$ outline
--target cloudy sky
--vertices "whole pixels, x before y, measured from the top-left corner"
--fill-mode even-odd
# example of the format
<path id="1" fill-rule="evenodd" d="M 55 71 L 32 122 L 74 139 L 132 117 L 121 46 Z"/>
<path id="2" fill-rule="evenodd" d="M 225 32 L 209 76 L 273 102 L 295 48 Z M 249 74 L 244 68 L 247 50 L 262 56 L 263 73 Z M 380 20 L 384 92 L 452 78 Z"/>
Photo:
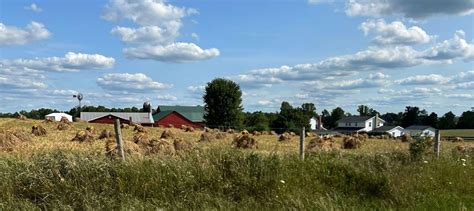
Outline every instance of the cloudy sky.
<path id="1" fill-rule="evenodd" d="M 239 83 L 244 93 L 244 108 L 248 111 L 276 111 L 284 100 L 296 105 L 306 102 L 314 102 L 319 111 L 340 106 L 353 114 L 357 105 L 367 104 L 382 112 L 398 112 L 408 105 L 414 105 L 443 114 L 450 110 L 458 114 L 474 106 L 474 0 L 226 0 L 106 0 L 100 1 L 64 0 L 2 0 L 0 4 L 0 113 L 44 107 L 60 109 L 68 109 L 78 104 L 71 96 L 79 91 L 84 94 L 84 104 L 116 107 L 141 106 L 144 101 L 151 101 L 154 106 L 161 104 L 178 105 L 202 105 L 202 91 L 206 83 L 216 77 L 229 78 Z"/>

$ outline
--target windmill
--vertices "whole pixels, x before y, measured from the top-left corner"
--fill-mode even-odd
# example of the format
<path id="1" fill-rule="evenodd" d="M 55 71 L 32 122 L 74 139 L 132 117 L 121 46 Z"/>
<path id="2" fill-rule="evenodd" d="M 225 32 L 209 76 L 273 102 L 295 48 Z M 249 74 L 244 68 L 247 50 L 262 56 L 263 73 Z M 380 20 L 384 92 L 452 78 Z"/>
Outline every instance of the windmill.
<path id="1" fill-rule="evenodd" d="M 81 102 L 83 98 L 83 97 L 82 93 L 77 93 L 79 94 L 73 95 L 73 98 L 77 98 L 79 102 L 78 108 L 79 114 L 80 116 L 81 108 Z"/>

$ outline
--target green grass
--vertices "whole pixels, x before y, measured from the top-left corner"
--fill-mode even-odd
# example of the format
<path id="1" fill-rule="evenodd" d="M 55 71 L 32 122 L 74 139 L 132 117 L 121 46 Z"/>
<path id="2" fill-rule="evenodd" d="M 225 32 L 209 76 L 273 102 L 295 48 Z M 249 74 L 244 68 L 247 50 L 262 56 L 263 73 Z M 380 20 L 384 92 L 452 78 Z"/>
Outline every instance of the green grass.
<path id="1" fill-rule="evenodd" d="M 466 136 L 470 137 L 474 137 L 474 129 L 452 129 L 450 130 L 441 130 L 441 136 L 459 136 L 466 137 Z"/>
<path id="2" fill-rule="evenodd" d="M 107 209 L 154 209 L 158 208 L 173 209 L 283 209 L 390 209 L 441 209 L 445 210 L 462 209 L 472 210 L 474 206 L 474 187 L 472 158 L 468 158 L 466 167 L 458 158 L 425 159 L 426 162 L 411 162 L 408 154 L 396 152 L 362 156 L 334 153 L 308 155 L 306 161 L 300 161 L 296 155 L 263 155 L 241 150 L 218 149 L 211 151 L 189 154 L 171 158 L 152 157 L 121 162 L 91 155 L 59 151 L 51 153 L 37 154 L 30 157 L 6 156 L 0 158 L 0 209 Z"/>

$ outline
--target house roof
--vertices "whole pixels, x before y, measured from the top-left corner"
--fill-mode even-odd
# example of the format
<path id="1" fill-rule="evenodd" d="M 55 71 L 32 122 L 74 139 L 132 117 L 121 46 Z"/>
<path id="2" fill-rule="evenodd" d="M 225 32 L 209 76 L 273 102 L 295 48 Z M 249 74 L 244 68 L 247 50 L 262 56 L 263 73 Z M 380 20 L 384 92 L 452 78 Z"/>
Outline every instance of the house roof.
<path id="1" fill-rule="evenodd" d="M 396 128 L 400 128 L 398 129 L 403 130 L 403 128 L 399 126 L 383 126 L 378 128 L 377 128 L 372 131 L 375 132 L 386 132 Z"/>
<path id="2" fill-rule="evenodd" d="M 365 127 L 336 127 L 338 128 L 334 128 L 333 130 L 339 132 L 356 132 L 364 128 Z"/>
<path id="3" fill-rule="evenodd" d="M 204 122 L 204 107 L 202 106 L 158 106 L 158 112 L 153 115 L 154 119 L 158 120 L 166 116 L 173 111 L 174 111 L 180 114 L 189 120 L 193 122 Z"/>
<path id="4" fill-rule="evenodd" d="M 349 117 L 345 117 L 337 121 L 338 123 L 341 122 L 364 122 L 376 116 L 347 116 Z M 382 122 L 386 122 L 383 119 L 379 118 L 379 120 Z"/>
<path id="5" fill-rule="evenodd" d="M 408 127 L 407 126 L 406 130 L 424 130 L 432 128 L 430 129 L 436 129 L 428 125 L 412 125 Z"/>
<path id="6" fill-rule="evenodd" d="M 133 122 L 138 123 L 154 123 L 153 116 L 149 114 L 151 113 L 143 112 L 81 112 L 80 115 L 81 120 L 90 121 L 109 115 L 115 116 L 122 119 L 129 120 L 131 116 Z"/>

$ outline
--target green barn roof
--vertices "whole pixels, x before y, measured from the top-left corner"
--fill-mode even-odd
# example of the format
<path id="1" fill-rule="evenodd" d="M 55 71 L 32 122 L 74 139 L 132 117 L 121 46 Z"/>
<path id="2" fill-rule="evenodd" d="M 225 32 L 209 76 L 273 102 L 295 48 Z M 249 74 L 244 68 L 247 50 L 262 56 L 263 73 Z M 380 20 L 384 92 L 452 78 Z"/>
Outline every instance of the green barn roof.
<path id="1" fill-rule="evenodd" d="M 169 114 L 174 111 L 180 114 L 186 118 L 193 122 L 204 122 L 204 107 L 202 106 L 158 106 L 157 113 L 153 115 L 154 120 L 157 121 L 163 118 Z"/>

